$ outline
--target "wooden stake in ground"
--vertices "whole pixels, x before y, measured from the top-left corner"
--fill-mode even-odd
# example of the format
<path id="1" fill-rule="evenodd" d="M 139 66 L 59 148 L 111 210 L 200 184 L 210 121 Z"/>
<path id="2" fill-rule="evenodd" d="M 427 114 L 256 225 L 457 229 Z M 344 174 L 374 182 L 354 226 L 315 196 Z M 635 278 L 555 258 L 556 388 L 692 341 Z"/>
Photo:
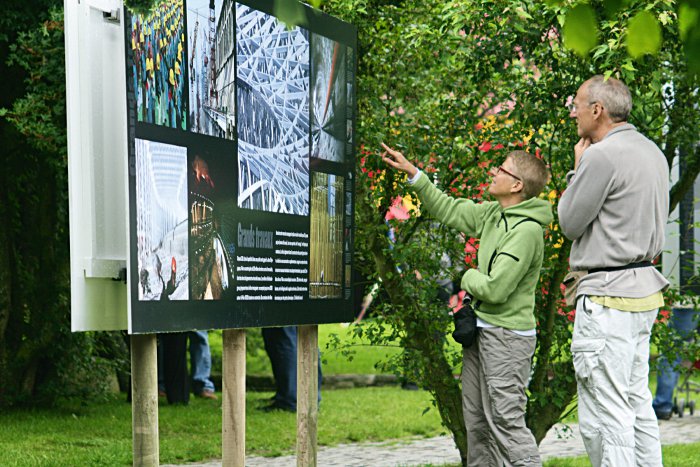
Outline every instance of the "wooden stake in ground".
<path id="1" fill-rule="evenodd" d="M 318 400 L 318 325 L 297 326 L 297 344 L 298 348 L 297 363 L 297 467 L 315 467 L 317 463 L 317 436 Z"/>
<path id="2" fill-rule="evenodd" d="M 222 467 L 245 467 L 245 413 L 246 403 L 245 399 L 246 389 L 245 385 L 246 377 L 246 340 L 245 329 L 228 329 L 223 331 L 223 354 L 222 358 L 223 372 L 222 378 L 223 382 L 222 429 Z"/>
<path id="3" fill-rule="evenodd" d="M 131 335 L 132 406 L 132 431 L 133 453 L 133 465 L 140 467 L 159 466 L 158 402 L 156 336 L 153 334 Z"/>

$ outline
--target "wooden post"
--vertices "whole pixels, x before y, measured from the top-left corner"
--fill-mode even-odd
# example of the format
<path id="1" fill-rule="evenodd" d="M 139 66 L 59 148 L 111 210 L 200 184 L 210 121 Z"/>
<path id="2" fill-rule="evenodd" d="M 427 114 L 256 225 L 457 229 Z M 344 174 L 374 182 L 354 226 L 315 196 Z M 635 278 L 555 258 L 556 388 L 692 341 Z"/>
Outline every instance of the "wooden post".
<path id="1" fill-rule="evenodd" d="M 318 400 L 318 325 L 307 325 L 297 327 L 297 343 L 298 347 L 297 364 L 297 467 L 315 467 L 317 463 L 317 436 Z"/>
<path id="2" fill-rule="evenodd" d="M 132 431 L 133 453 L 133 465 L 139 467 L 159 466 L 158 402 L 157 373 L 157 361 L 156 338 L 155 334 L 131 335 L 132 406 Z"/>
<path id="3" fill-rule="evenodd" d="M 222 363 L 223 369 L 222 373 L 223 386 L 222 391 L 223 395 L 222 416 L 222 467 L 245 467 L 245 429 L 246 423 L 245 416 L 246 402 L 245 398 L 246 390 L 246 340 L 245 329 L 228 329 L 223 331 L 223 354 Z"/>

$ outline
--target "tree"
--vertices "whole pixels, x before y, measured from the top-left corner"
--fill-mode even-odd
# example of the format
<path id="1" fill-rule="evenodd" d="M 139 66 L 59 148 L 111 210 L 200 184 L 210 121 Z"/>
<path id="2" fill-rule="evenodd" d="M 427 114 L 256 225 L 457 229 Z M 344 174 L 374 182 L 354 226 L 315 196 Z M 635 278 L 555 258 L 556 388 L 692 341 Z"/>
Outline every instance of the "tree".
<path id="1" fill-rule="evenodd" d="M 357 179 L 356 256 L 368 278 L 381 284 L 382 304 L 374 309 L 374 318 L 354 328 L 356 336 L 380 345 L 400 345 L 405 353 L 387 365 L 413 378 L 432 393 L 445 426 L 450 429 L 464 461 L 467 449 L 459 389 L 453 375 L 459 368 L 459 358 L 444 338 L 451 328 L 445 305 L 437 300 L 435 278 L 441 274 L 436 255 L 447 251 L 454 265 L 471 266 L 478 243 L 469 238 L 466 244 L 447 229 L 430 230 L 431 219 L 415 210 L 408 221 L 385 220 L 393 200 L 410 197 L 411 190 L 403 177 L 385 171 L 379 157 L 379 141 L 398 146 L 427 172 L 445 192 L 453 195 L 481 199 L 486 180 L 486 167 L 505 157 L 506 151 L 521 147 L 546 159 L 553 176 L 546 193 L 555 208 L 564 187 L 564 175 L 573 165 L 573 147 L 578 138 L 565 106 L 583 80 L 597 73 L 618 77 L 631 84 L 635 103 L 631 121 L 662 148 L 671 167 L 683 153 L 689 167 L 672 190 L 672 209 L 697 176 L 699 114 L 696 76 L 688 71 L 674 1 L 628 2 L 612 18 L 604 15 L 604 2 L 590 2 L 592 10 L 603 20 L 598 26 L 600 37 L 582 57 L 567 48 L 561 34 L 576 7 L 570 3 L 470 0 L 426 2 L 339 0 L 324 3 L 323 8 L 359 26 L 360 34 L 358 85 L 360 168 Z M 545 261 L 537 294 L 538 343 L 529 391 L 527 422 L 539 442 L 575 399 L 576 384 L 569 349 L 574 311 L 566 308 L 558 291 L 568 268 L 569 241 L 562 236 L 555 222 L 546 233 Z M 631 23 L 643 11 L 657 18 L 663 40 L 654 54 L 643 53 L 632 59 L 627 46 Z M 661 326 L 654 332 L 660 344 L 669 335 Z M 388 240 L 390 228 L 396 240 Z"/>
<path id="2" fill-rule="evenodd" d="M 100 393 L 108 384 L 107 370 L 123 363 L 119 360 L 108 361 L 104 356 L 117 350 L 120 343 L 113 335 L 92 333 L 72 334 L 70 330 L 69 269 L 65 102 L 65 79 L 62 11 L 48 8 L 52 2 L 34 1 L 8 8 L 2 22 L 8 21 L 2 49 L 2 67 L 6 82 L 3 104 L 0 132 L 3 143 L 0 200 L 0 215 L 3 219 L 0 232 L 0 406 L 24 403 L 51 402 L 60 397 Z"/>

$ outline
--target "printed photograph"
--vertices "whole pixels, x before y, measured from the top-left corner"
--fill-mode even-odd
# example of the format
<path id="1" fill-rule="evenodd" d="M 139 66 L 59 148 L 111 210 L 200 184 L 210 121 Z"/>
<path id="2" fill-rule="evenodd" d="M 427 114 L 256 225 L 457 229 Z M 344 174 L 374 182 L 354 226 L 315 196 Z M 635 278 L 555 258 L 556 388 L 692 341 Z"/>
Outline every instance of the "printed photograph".
<path id="1" fill-rule="evenodd" d="M 235 108 L 235 21 L 234 2 L 227 0 L 187 0 L 187 13 L 189 81 L 189 113 L 190 131 L 226 139 L 234 139 L 236 135 Z"/>
<path id="2" fill-rule="evenodd" d="M 346 215 L 351 216 L 352 214 L 352 203 L 353 193 L 349 191 L 345 191 L 345 211 Z"/>
<path id="3" fill-rule="evenodd" d="M 183 0 L 163 0 L 149 15 L 131 15 L 130 23 L 131 31 L 130 43 L 132 60 L 128 69 L 134 90 L 137 121 L 187 130 L 187 99 L 185 92 L 186 57 Z"/>
<path id="4" fill-rule="evenodd" d="M 347 93 L 345 46 L 323 36 L 312 34 L 311 63 L 312 89 L 312 120 L 311 124 L 312 144 L 312 157 L 342 163 L 345 155 Z"/>
<path id="5" fill-rule="evenodd" d="M 238 133 L 238 205 L 242 208 L 272 212 L 307 216 L 309 212 L 309 48 L 308 30 L 297 27 L 290 29 L 274 17 L 244 5 L 236 4 L 237 87 Z"/>
<path id="6" fill-rule="evenodd" d="M 188 300 L 188 254 L 187 153 L 186 148 L 168 144 L 141 139 L 135 139 L 136 163 L 136 207 L 137 229 L 137 249 L 139 277 L 139 300 L 146 301 Z"/>
<path id="7" fill-rule="evenodd" d="M 343 243 L 344 239 L 343 224 L 344 196 L 344 177 L 322 173 L 312 173 L 311 223 L 310 230 L 309 298 L 313 299 L 342 298 L 343 278 Z"/>
<path id="8" fill-rule="evenodd" d="M 190 259 L 190 284 L 191 298 L 195 300 L 220 300 L 229 289 L 233 276 L 232 260 L 223 233 L 223 210 L 233 197 L 229 189 L 232 185 L 226 170 L 221 156 L 205 150 L 190 151 L 188 163 L 189 167 L 189 181 Z"/>

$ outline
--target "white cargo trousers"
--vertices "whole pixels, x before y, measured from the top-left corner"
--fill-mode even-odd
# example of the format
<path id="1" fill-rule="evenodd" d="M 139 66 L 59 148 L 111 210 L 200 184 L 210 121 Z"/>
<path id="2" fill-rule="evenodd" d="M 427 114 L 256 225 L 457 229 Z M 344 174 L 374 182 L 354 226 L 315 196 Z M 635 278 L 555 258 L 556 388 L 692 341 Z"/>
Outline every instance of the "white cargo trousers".
<path id="1" fill-rule="evenodd" d="M 658 423 L 652 407 L 652 396 L 648 387 L 650 334 L 658 309 L 642 312 L 628 312 L 602 306 L 593 302 L 586 296 L 580 296 L 577 301 L 575 321 L 571 347 L 578 388 L 578 408 L 580 432 L 592 465 L 598 467 L 662 466 L 662 462 Z"/>

